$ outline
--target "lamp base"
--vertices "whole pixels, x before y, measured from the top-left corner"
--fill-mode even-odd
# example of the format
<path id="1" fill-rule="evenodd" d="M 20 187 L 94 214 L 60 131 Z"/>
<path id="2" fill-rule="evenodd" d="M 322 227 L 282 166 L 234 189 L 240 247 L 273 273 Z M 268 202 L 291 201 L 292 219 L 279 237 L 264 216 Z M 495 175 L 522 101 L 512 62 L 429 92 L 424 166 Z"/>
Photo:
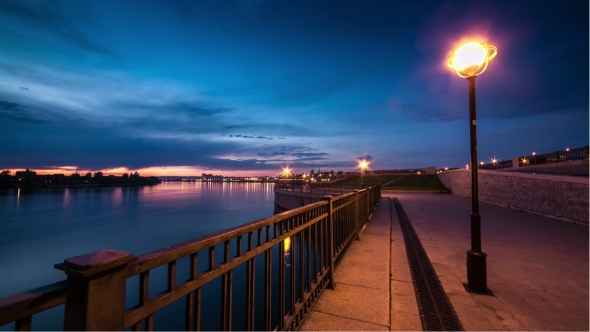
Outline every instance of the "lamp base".
<path id="1" fill-rule="evenodd" d="M 470 250 L 466 252 L 467 254 L 467 269 L 468 291 L 476 293 L 486 294 L 488 293 L 487 282 L 487 277 L 486 260 L 487 254 L 480 252 L 475 252 Z"/>

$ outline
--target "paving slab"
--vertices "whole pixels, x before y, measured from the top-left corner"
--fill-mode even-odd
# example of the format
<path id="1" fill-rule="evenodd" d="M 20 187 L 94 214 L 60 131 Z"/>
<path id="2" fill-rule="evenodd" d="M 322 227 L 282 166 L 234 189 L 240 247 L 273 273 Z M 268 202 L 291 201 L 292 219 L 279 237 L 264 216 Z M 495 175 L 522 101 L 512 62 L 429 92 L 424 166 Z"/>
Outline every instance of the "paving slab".
<path id="1" fill-rule="evenodd" d="M 534 214 L 526 213 L 480 201 L 480 213 L 482 217 L 482 250 L 487 254 L 488 286 L 494 295 L 482 295 L 465 292 L 466 274 L 466 253 L 470 245 L 470 225 L 471 199 L 452 195 L 388 193 L 383 196 L 397 197 L 402 205 L 432 261 L 438 276 L 465 330 L 589 330 L 589 280 L 588 227 Z"/>
<path id="2" fill-rule="evenodd" d="M 393 330 L 415 331 L 422 330 L 417 304 L 401 231 L 390 213 L 389 200 L 383 200 L 360 235 L 360 241 L 354 241 L 341 262 L 335 273 L 336 286 L 334 290 L 326 289 L 315 305 L 303 324 L 301 330 L 317 331 L 322 330 Z"/>

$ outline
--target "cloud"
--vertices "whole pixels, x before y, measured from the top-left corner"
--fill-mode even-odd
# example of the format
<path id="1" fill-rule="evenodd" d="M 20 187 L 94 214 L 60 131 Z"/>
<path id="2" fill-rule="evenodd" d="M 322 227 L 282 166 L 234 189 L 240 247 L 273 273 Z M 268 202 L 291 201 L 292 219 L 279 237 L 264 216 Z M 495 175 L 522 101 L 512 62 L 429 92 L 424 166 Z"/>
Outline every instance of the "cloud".
<path id="1" fill-rule="evenodd" d="M 256 155 L 263 158 L 268 162 L 274 163 L 285 162 L 294 163 L 313 162 L 317 162 L 328 159 L 329 154 L 324 152 L 309 152 L 316 150 L 309 147 L 293 147 L 281 146 L 276 148 L 276 150 L 268 152 L 260 152 Z"/>
<path id="2" fill-rule="evenodd" d="M 357 160 L 373 161 L 371 160 L 375 159 L 370 155 L 364 155 L 366 156 L 358 157 L 357 156 Z"/>
<path id="3" fill-rule="evenodd" d="M 6 22 L 18 22 L 19 25 L 11 24 L 15 27 L 18 26 L 25 27 L 21 29 L 11 28 L 10 24 L 5 25 L 12 38 L 21 41 L 13 44 L 17 47 L 26 44 L 35 47 L 42 46 L 46 52 L 66 55 L 70 57 L 78 57 L 77 53 L 71 52 L 71 45 L 81 50 L 104 55 L 113 53 L 111 49 L 100 43 L 94 37 L 97 31 L 104 29 L 93 18 L 93 12 L 82 2 L 71 3 L 55 1 L 31 5 L 27 2 L 6 0 L 2 2 L 3 18 L 10 18 Z M 62 47 L 65 43 L 69 47 Z"/>
<path id="4" fill-rule="evenodd" d="M 50 121 L 37 118 L 30 114 L 25 108 L 25 107 L 17 103 L 13 103 L 4 101 L 0 101 L 0 117 L 8 118 L 15 121 L 31 123 L 45 123 Z"/>
<path id="5" fill-rule="evenodd" d="M 20 87 L 19 86 L 20 90 L 24 90 L 28 91 L 30 89 L 26 87 L 21 87 L 23 86 Z"/>

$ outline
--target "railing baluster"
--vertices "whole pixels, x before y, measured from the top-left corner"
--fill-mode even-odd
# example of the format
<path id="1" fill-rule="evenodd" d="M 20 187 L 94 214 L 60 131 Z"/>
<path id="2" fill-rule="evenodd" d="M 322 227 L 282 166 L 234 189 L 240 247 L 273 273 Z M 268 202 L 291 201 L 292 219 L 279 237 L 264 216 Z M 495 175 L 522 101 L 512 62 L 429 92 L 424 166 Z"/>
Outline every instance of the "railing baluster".
<path id="1" fill-rule="evenodd" d="M 233 270 L 230 270 L 222 275 L 222 285 L 221 320 L 221 330 L 226 331 L 232 331 L 232 292 L 233 274 Z"/>
<path id="2" fill-rule="evenodd" d="M 295 306 L 296 298 L 296 288 L 295 271 L 297 266 L 296 264 L 297 260 L 296 259 L 295 241 L 295 236 L 294 234 L 291 238 L 290 258 L 291 262 L 290 272 L 291 296 L 290 311 L 291 315 L 294 315 Z"/>
<path id="3" fill-rule="evenodd" d="M 243 245 L 243 241 L 242 236 L 238 236 L 237 239 L 237 255 L 235 256 L 239 257 L 243 254 L 242 245 Z"/>
<path id="4" fill-rule="evenodd" d="M 278 329 L 282 331 L 284 326 L 285 308 L 285 293 L 286 289 L 285 288 L 286 284 L 285 280 L 285 252 L 284 241 L 281 241 L 279 245 L 279 305 L 279 324 Z"/>
<path id="5" fill-rule="evenodd" d="M 269 331 L 273 330 L 272 325 L 272 290 L 272 248 L 268 248 L 270 249 L 265 250 L 265 303 L 265 330 Z M 267 229 L 267 235 L 268 233 L 268 228 Z"/>
<path id="6" fill-rule="evenodd" d="M 311 246 L 312 242 L 311 239 L 311 235 L 313 224 L 312 226 L 307 228 L 306 230 L 307 234 L 307 265 L 306 263 L 307 268 L 307 272 L 308 276 L 307 281 L 307 290 L 311 292 L 312 276 L 313 267 L 312 264 L 312 255 Z"/>
<path id="7" fill-rule="evenodd" d="M 246 321 L 247 330 L 252 331 L 255 329 L 255 258 L 253 258 L 248 260 L 247 264 L 246 297 Z M 253 248 L 253 232 L 248 232 L 248 251 L 251 251 Z"/>
<path id="8" fill-rule="evenodd" d="M 202 315 L 201 315 L 202 295 L 202 290 L 201 288 L 197 288 L 195 292 L 196 296 L 195 301 L 195 311 L 194 315 L 195 319 L 195 323 L 194 323 L 196 332 L 201 330 L 201 319 Z"/>
<path id="9" fill-rule="evenodd" d="M 146 324 L 145 330 L 148 331 L 154 331 L 154 315 L 149 315 L 145 320 L 145 326 Z"/>
<path id="10" fill-rule="evenodd" d="M 185 315 L 185 330 L 188 331 L 193 331 L 195 330 L 194 325 L 194 320 L 195 292 L 191 292 L 185 296 L 186 300 Z"/>
<path id="11" fill-rule="evenodd" d="M 172 261 L 168 263 L 168 292 L 173 292 L 176 287 L 176 261 Z"/>
<path id="12" fill-rule="evenodd" d="M 319 223 L 315 223 L 313 227 L 314 227 L 314 233 L 313 254 L 313 258 L 314 262 L 313 267 L 313 273 L 314 277 L 313 278 L 314 282 L 318 282 L 318 276 L 321 270 L 319 266 L 318 262 L 321 262 L 320 249 L 319 251 L 318 240 L 318 235 L 319 235 L 321 220 Z"/>
<path id="13" fill-rule="evenodd" d="M 231 331 L 232 301 L 232 282 L 233 270 L 230 270 L 222 275 L 222 292 L 221 311 L 222 309 L 221 318 L 221 330 L 226 331 Z M 223 264 L 228 264 L 230 257 L 230 241 L 228 240 L 224 242 L 224 255 Z"/>
<path id="14" fill-rule="evenodd" d="M 144 306 L 148 302 L 149 298 L 149 270 L 140 274 L 140 283 L 139 302 L 140 306 Z M 149 330 L 150 322 L 151 321 L 152 331 L 153 329 L 153 315 L 152 315 L 144 319 L 145 330 Z M 134 330 L 138 331 L 142 330 L 141 327 L 141 322 L 137 322 L 139 323 L 134 324 Z"/>
<path id="15" fill-rule="evenodd" d="M 304 281 L 304 269 L 305 265 L 304 256 L 304 250 L 305 230 L 304 230 L 299 233 L 299 289 L 299 301 L 303 304 L 305 286 Z"/>
<path id="16" fill-rule="evenodd" d="M 208 271 L 212 271 L 214 269 L 215 265 L 215 246 L 211 246 L 208 250 L 208 259 L 209 257 L 208 266 Z"/>
<path id="17" fill-rule="evenodd" d="M 15 331 L 29 331 L 31 330 L 32 320 L 32 316 L 29 316 L 22 318 L 15 321 L 15 323 L 14 327 Z"/>
<path id="18" fill-rule="evenodd" d="M 195 331 L 195 292 L 190 292 L 186 297 L 186 316 L 185 329 L 188 331 Z M 194 253 L 190 255 L 190 275 L 189 280 L 195 280 L 197 275 L 198 253 Z"/>

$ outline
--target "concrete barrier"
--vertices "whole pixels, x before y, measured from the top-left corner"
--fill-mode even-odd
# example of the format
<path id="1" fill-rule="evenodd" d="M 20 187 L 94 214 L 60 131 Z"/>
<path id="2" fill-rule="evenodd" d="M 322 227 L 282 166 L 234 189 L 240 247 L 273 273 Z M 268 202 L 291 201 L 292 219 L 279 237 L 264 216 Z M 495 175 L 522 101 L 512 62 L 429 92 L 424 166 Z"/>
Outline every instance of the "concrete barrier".
<path id="1" fill-rule="evenodd" d="M 503 172 L 483 170 L 479 170 L 479 200 L 524 211 L 549 216 L 555 218 L 587 225 L 589 224 L 589 177 L 542 174 L 527 174 L 511 172 Z M 455 195 L 466 197 L 471 197 L 471 174 L 469 170 L 459 169 L 438 174 L 439 178 L 448 189 Z"/>
<path id="2" fill-rule="evenodd" d="M 280 207 L 284 209 L 289 210 L 297 208 L 320 201 L 322 197 L 329 194 L 322 192 L 305 192 L 295 191 L 280 189 L 275 188 L 275 204 Z"/>

